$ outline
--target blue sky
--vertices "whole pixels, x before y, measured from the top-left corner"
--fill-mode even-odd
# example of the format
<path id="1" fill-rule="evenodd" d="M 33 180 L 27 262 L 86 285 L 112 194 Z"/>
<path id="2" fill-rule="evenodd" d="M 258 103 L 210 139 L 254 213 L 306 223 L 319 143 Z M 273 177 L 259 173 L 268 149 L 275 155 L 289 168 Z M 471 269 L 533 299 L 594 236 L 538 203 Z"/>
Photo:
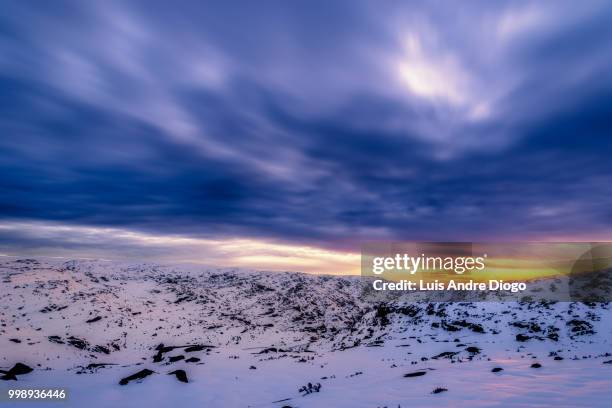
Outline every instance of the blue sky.
<path id="1" fill-rule="evenodd" d="M 610 239 L 612 183 L 612 7 L 609 2 L 342 2 L 27 2 L 3 2 L 0 26 L 0 247 L 6 254 L 60 247 L 85 253 L 105 247 L 108 253 L 125 250 L 108 231 L 212 240 L 249 240 L 353 252 L 364 239 L 449 240 Z M 146 246 L 136 245 L 130 255 L 146 254 Z"/>

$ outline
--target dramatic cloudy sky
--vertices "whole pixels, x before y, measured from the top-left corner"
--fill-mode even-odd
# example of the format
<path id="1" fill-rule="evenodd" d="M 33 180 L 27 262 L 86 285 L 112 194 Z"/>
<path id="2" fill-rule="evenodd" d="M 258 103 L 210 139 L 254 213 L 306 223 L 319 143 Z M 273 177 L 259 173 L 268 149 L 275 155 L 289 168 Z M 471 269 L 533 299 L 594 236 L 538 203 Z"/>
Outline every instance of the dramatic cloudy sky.
<path id="1" fill-rule="evenodd" d="M 612 7 L 609 2 L 584 1 L 443 3 L 439 2 L 278 1 L 248 2 L 4 2 L 0 14 L 0 249 L 5 254 L 32 253 L 150 256 L 162 255 L 216 261 L 242 255 L 240 264 L 268 263 L 271 252 L 290 262 L 298 252 L 310 259 L 326 258 L 332 262 L 357 250 L 362 240 L 507 240 L 612 239 Z"/>

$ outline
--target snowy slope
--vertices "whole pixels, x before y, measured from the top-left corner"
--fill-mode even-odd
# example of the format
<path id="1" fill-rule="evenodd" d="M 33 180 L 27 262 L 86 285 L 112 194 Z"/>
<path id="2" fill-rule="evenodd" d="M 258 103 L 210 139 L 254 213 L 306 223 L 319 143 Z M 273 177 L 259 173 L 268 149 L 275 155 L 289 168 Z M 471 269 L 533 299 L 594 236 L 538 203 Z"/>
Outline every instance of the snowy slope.
<path id="1" fill-rule="evenodd" d="M 0 370 L 8 371 L 18 361 L 34 368 L 33 372 L 0 383 L 0 389 L 60 386 L 69 389 L 69 402 L 57 406 L 146 406 L 269 407 L 526 406 L 612 406 L 612 343 L 612 314 L 608 304 L 550 303 L 414 303 L 401 296 L 391 302 L 371 303 L 363 298 L 360 278 L 206 268 L 196 266 L 139 264 L 95 261 L 1 258 L 0 265 Z M 141 380 L 119 385 L 121 379 L 145 369 L 155 372 Z M 183 383 L 167 373 L 184 369 L 190 383 Z M 447 391 L 431 394 L 436 387 Z M 491 373 L 496 366 L 504 370 Z"/>

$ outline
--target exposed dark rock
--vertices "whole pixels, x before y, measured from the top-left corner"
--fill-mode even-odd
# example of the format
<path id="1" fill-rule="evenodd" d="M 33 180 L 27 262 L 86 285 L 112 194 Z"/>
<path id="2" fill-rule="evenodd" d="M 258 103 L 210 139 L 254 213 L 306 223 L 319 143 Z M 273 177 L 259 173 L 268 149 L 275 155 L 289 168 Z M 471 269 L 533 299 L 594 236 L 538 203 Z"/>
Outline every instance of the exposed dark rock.
<path id="1" fill-rule="evenodd" d="M 517 334 L 516 337 L 516 341 L 520 342 L 524 342 L 530 339 L 531 337 L 527 335 L 523 334 Z"/>
<path id="2" fill-rule="evenodd" d="M 215 346 L 205 345 L 199 345 L 177 346 L 165 346 L 162 342 L 156 347 L 157 353 L 153 357 L 153 362 L 161 362 L 164 358 L 164 354 L 176 349 L 184 348 L 184 352 L 193 352 L 200 351 L 212 348 Z M 171 356 L 170 360 L 171 362 L 180 360 L 185 357 L 174 360 Z M 200 361 L 198 359 L 193 361 Z"/>
<path id="3" fill-rule="evenodd" d="M 203 345 L 194 345 L 192 346 L 187 347 L 183 350 L 186 352 L 192 352 L 201 351 L 205 349 L 206 347 Z"/>
<path id="4" fill-rule="evenodd" d="M 185 358 L 183 355 L 176 355 L 178 356 L 173 356 L 169 357 L 169 362 L 174 362 L 182 360 Z"/>
<path id="5" fill-rule="evenodd" d="M 470 330 L 476 333 L 485 333 L 484 329 L 481 324 L 469 322 L 465 320 L 457 320 L 451 323 L 454 324 L 452 325 L 470 329 Z"/>
<path id="6" fill-rule="evenodd" d="M 503 371 L 503 368 L 499 367 L 495 367 L 490 371 L 494 373 Z"/>
<path id="7" fill-rule="evenodd" d="M 376 311 L 375 318 L 377 322 L 378 323 L 383 327 L 384 327 L 390 323 L 390 321 L 388 317 L 388 315 L 392 313 L 392 309 L 387 306 L 383 304 L 379 305 L 375 306 Z"/>
<path id="8" fill-rule="evenodd" d="M 541 326 L 534 322 L 522 322 L 518 321 L 520 322 L 514 322 L 510 323 L 510 325 L 518 328 L 525 329 L 532 333 L 537 333 L 542 332 Z"/>
<path id="9" fill-rule="evenodd" d="M 442 321 L 442 328 L 447 331 L 452 332 L 462 330 L 458 327 L 453 325 L 446 322 L 447 321 Z"/>
<path id="10" fill-rule="evenodd" d="M 200 360 L 200 358 L 195 357 L 191 357 L 185 360 L 185 362 L 189 363 L 193 363 L 201 361 Z"/>
<path id="11" fill-rule="evenodd" d="M 432 394 L 437 394 L 448 391 L 448 389 L 440 387 L 435 388 L 432 392 Z"/>
<path id="12" fill-rule="evenodd" d="M 308 384 L 302 387 L 297 391 L 304 394 L 301 395 L 305 395 L 310 394 L 316 392 L 320 392 L 321 387 L 321 383 L 317 383 L 313 384 L 309 382 Z"/>
<path id="13" fill-rule="evenodd" d="M 6 381 L 10 380 L 17 381 L 17 377 L 13 374 L 11 374 L 7 372 L 3 372 L 4 374 L 0 379 Z"/>
<path id="14" fill-rule="evenodd" d="M 93 323 L 98 321 L 102 319 L 102 317 L 98 316 L 95 317 L 86 321 L 86 323 Z"/>
<path id="15" fill-rule="evenodd" d="M 435 356 L 431 357 L 432 359 L 447 358 L 451 358 L 456 355 L 460 353 L 459 352 L 455 352 L 447 351 L 445 352 L 443 352 Z"/>
<path id="16" fill-rule="evenodd" d="M 287 350 L 284 350 L 279 348 L 273 347 L 268 347 L 270 348 L 266 348 L 257 353 L 253 353 L 256 354 L 267 354 L 272 352 L 276 353 L 277 352 L 287 352 Z"/>
<path id="17" fill-rule="evenodd" d="M 154 371 L 147 369 L 143 369 L 143 370 L 124 378 L 119 381 L 120 386 L 121 385 L 126 385 L 130 382 L 136 380 L 140 380 L 154 373 Z"/>
<path id="18" fill-rule="evenodd" d="M 91 363 L 84 367 L 83 366 L 79 366 L 80 370 L 76 371 L 76 374 L 93 373 L 97 373 L 98 369 L 103 368 L 109 366 L 118 365 L 115 363 Z"/>
<path id="19" fill-rule="evenodd" d="M 21 375 L 27 374 L 33 371 L 34 370 L 30 367 L 20 362 L 15 364 L 12 368 L 7 371 L 5 371 L 3 376 L 1 377 L 0 378 L 3 380 L 17 380 L 16 376 Z"/>
<path id="20" fill-rule="evenodd" d="M 60 306 L 54 304 L 47 306 L 39 311 L 42 313 L 47 313 L 55 311 L 60 311 L 67 308 L 69 306 Z"/>
<path id="21" fill-rule="evenodd" d="M 175 375 L 178 381 L 186 383 L 188 383 L 188 379 L 185 371 L 183 370 L 176 370 L 169 373 L 167 374 L 171 375 Z"/>
<path id="22" fill-rule="evenodd" d="M 68 344 L 69 344 L 79 349 L 85 349 L 89 346 L 88 345 L 87 341 L 72 336 L 67 339 Z"/>
<path id="23" fill-rule="evenodd" d="M 163 354 L 161 350 L 159 350 L 153 357 L 153 362 L 157 363 L 162 361 L 164 357 L 163 358 Z"/>
<path id="24" fill-rule="evenodd" d="M 60 336 L 56 336 L 54 335 L 52 336 L 48 336 L 48 340 L 53 343 L 62 344 L 64 344 L 64 342 Z"/>
<path id="25" fill-rule="evenodd" d="M 108 354 L 110 353 L 110 351 L 107 347 L 99 345 L 97 345 L 91 349 L 92 352 Z"/>
<path id="26" fill-rule="evenodd" d="M 413 372 L 404 374 L 404 377 L 407 378 L 423 376 L 426 374 L 426 371 L 415 371 L 417 372 Z"/>
<path id="27" fill-rule="evenodd" d="M 34 370 L 30 367 L 24 364 L 19 362 L 14 365 L 8 372 L 13 374 L 16 375 L 22 375 L 27 374 L 33 371 Z"/>
<path id="28" fill-rule="evenodd" d="M 534 368 L 540 368 L 543 366 L 539 363 L 534 363 L 529 367 Z"/>
<path id="29" fill-rule="evenodd" d="M 595 333 L 592 324 L 583 320 L 573 319 L 569 321 L 568 320 L 567 325 L 571 327 L 571 331 L 573 335 L 579 335 L 577 336 L 587 335 L 591 335 Z"/>
<path id="30" fill-rule="evenodd" d="M 109 365 L 118 365 L 115 363 L 89 363 L 86 368 L 91 369 L 108 366 Z"/>

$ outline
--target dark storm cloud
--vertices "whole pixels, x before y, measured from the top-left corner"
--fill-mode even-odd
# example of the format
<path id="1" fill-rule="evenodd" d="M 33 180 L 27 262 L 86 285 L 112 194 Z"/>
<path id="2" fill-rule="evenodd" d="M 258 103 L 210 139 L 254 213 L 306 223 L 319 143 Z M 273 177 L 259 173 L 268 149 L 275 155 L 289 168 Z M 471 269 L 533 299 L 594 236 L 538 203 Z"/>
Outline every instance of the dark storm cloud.
<path id="1" fill-rule="evenodd" d="M 612 194 L 612 75 L 612 10 L 609 4 L 596 2 L 538 3 L 471 3 L 458 10 L 429 3 L 318 2 L 170 3 L 165 2 L 43 3 L 5 3 L 0 21 L 0 216 L 5 220 L 34 220 L 78 225 L 109 226 L 160 233 L 271 238 L 318 245 L 349 246 L 360 240 L 388 238 L 442 240 L 527 239 L 608 234 L 612 216 L 609 205 Z"/>

